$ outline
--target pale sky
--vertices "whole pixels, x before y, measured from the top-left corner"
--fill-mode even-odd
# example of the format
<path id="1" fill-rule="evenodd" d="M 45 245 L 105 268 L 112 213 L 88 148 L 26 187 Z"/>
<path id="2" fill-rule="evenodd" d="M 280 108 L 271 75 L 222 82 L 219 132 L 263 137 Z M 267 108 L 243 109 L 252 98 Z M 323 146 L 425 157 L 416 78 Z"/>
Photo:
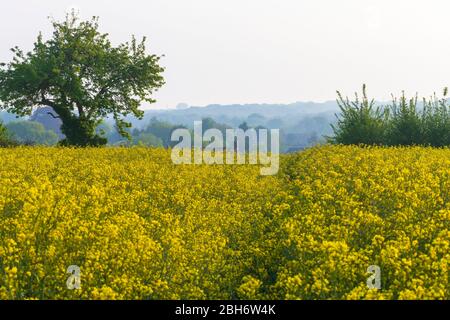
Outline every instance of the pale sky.
<path id="1" fill-rule="evenodd" d="M 219 0 L 35 0 L 2 1 L 0 9 L 0 61 L 7 62 L 11 56 L 8 49 L 16 45 L 29 50 L 39 31 L 49 34 L 51 27 L 47 16 L 62 18 L 69 8 L 76 7 L 84 18 L 94 15 L 100 16 L 101 30 L 110 33 L 113 43 L 126 42 L 131 35 L 148 36 L 150 53 L 166 54 L 162 61 L 166 69 L 165 76 L 167 84 L 154 96 L 158 101 L 152 108 L 170 108 L 181 102 L 199 106 L 210 104 L 251 103 L 289 103 L 297 101 L 319 101 L 334 100 L 337 89 L 349 94 L 359 89 L 364 82 L 368 85 L 369 94 L 379 100 L 388 100 L 391 93 L 399 94 L 402 89 L 411 94 L 428 95 L 450 85 L 450 1 L 445 0 Z"/>

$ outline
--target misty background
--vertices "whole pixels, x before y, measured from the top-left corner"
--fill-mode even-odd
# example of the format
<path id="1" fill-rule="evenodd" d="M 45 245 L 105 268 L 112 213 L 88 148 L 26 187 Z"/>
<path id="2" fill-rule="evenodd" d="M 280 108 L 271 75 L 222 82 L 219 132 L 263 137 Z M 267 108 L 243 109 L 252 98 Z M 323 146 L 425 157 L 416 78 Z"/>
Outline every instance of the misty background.
<path id="1" fill-rule="evenodd" d="M 3 3 L 0 13 L 0 62 L 8 62 L 12 56 L 9 48 L 17 46 L 29 51 L 40 30 L 47 38 L 51 31 L 50 17 L 61 19 L 72 9 L 78 10 L 83 19 L 99 15 L 101 31 L 109 33 L 113 43 L 118 44 L 129 40 L 132 35 L 149 37 L 150 52 L 164 56 L 161 62 L 165 68 L 166 85 L 156 94 L 157 104 L 141 106 L 147 110 L 143 121 L 133 120 L 134 127 L 142 132 L 134 132 L 139 136 L 152 124 L 158 128 L 177 125 L 192 126 L 193 121 L 207 117 L 221 125 L 236 127 L 243 124 L 281 129 L 286 151 L 301 148 L 322 141 L 322 137 L 331 133 L 330 123 L 335 122 L 336 104 L 336 89 L 350 95 L 364 83 L 368 84 L 369 94 L 380 101 L 389 101 L 391 93 L 399 95 L 403 89 L 409 97 L 417 92 L 421 95 L 428 96 L 448 85 L 447 77 L 450 70 L 450 30 L 447 25 L 450 2 L 443 0 L 393 0 L 307 0 L 226 0 L 151 0 L 108 1 L 66 0 L 17 0 Z M 36 113 L 33 120 L 42 122 L 46 129 L 54 131 L 55 124 Z M 154 134 L 152 128 L 144 138 L 155 144 L 165 144 L 163 139 Z M 17 120 L 2 111 L 0 117 L 7 123 Z M 111 137 L 115 134 L 106 121 L 104 128 Z"/>

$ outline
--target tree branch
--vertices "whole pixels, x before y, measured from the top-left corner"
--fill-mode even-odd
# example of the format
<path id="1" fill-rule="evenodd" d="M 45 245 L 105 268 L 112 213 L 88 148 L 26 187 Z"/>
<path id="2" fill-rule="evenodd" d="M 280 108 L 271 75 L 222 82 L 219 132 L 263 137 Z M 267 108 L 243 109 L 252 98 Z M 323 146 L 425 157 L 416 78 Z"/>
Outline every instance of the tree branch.
<path id="1" fill-rule="evenodd" d="M 57 119 L 61 119 L 61 117 L 59 116 L 55 116 L 52 112 L 48 112 L 46 113 L 52 117 L 52 118 Z"/>
<path id="2" fill-rule="evenodd" d="M 75 103 L 77 107 L 79 115 L 79 117 L 83 118 L 85 117 L 85 113 L 82 106 L 77 102 Z"/>

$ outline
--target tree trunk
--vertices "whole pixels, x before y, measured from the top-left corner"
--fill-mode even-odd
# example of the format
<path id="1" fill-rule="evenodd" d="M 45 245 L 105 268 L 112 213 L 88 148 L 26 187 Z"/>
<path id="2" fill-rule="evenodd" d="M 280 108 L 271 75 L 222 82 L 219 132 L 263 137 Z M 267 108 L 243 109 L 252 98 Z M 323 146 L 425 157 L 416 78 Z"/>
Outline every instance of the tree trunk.
<path id="1" fill-rule="evenodd" d="M 101 137 L 96 134 L 96 121 L 87 119 L 83 117 L 81 118 L 72 114 L 68 108 L 60 107 L 53 107 L 55 111 L 59 116 L 62 122 L 61 131 L 67 137 L 59 143 L 62 145 L 69 146 L 98 146 L 105 145 L 108 141 L 106 139 Z"/>

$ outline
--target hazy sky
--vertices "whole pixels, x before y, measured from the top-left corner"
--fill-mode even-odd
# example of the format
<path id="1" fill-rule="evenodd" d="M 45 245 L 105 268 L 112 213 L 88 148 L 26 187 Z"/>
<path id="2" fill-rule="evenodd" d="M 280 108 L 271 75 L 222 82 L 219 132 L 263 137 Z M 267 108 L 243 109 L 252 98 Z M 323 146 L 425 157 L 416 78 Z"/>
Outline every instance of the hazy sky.
<path id="1" fill-rule="evenodd" d="M 349 94 L 360 88 L 363 82 L 367 83 L 370 94 L 378 99 L 388 99 L 391 93 L 397 94 L 402 90 L 427 95 L 450 84 L 450 1 L 446 0 L 231 0 L 57 0 L 16 0 L 2 2 L 0 9 L 0 61 L 6 62 L 10 57 L 9 48 L 16 45 L 29 50 L 39 30 L 47 34 L 51 31 L 47 16 L 62 18 L 69 7 L 79 8 L 82 17 L 100 16 L 101 30 L 110 33 L 114 43 L 127 41 L 131 35 L 148 36 L 150 53 L 166 54 L 162 61 L 167 70 L 165 74 L 167 85 L 156 94 L 158 108 L 174 107 L 179 101 L 194 105 L 241 103 L 286 103 L 298 101 L 317 101 L 334 100 L 337 88 Z"/>

